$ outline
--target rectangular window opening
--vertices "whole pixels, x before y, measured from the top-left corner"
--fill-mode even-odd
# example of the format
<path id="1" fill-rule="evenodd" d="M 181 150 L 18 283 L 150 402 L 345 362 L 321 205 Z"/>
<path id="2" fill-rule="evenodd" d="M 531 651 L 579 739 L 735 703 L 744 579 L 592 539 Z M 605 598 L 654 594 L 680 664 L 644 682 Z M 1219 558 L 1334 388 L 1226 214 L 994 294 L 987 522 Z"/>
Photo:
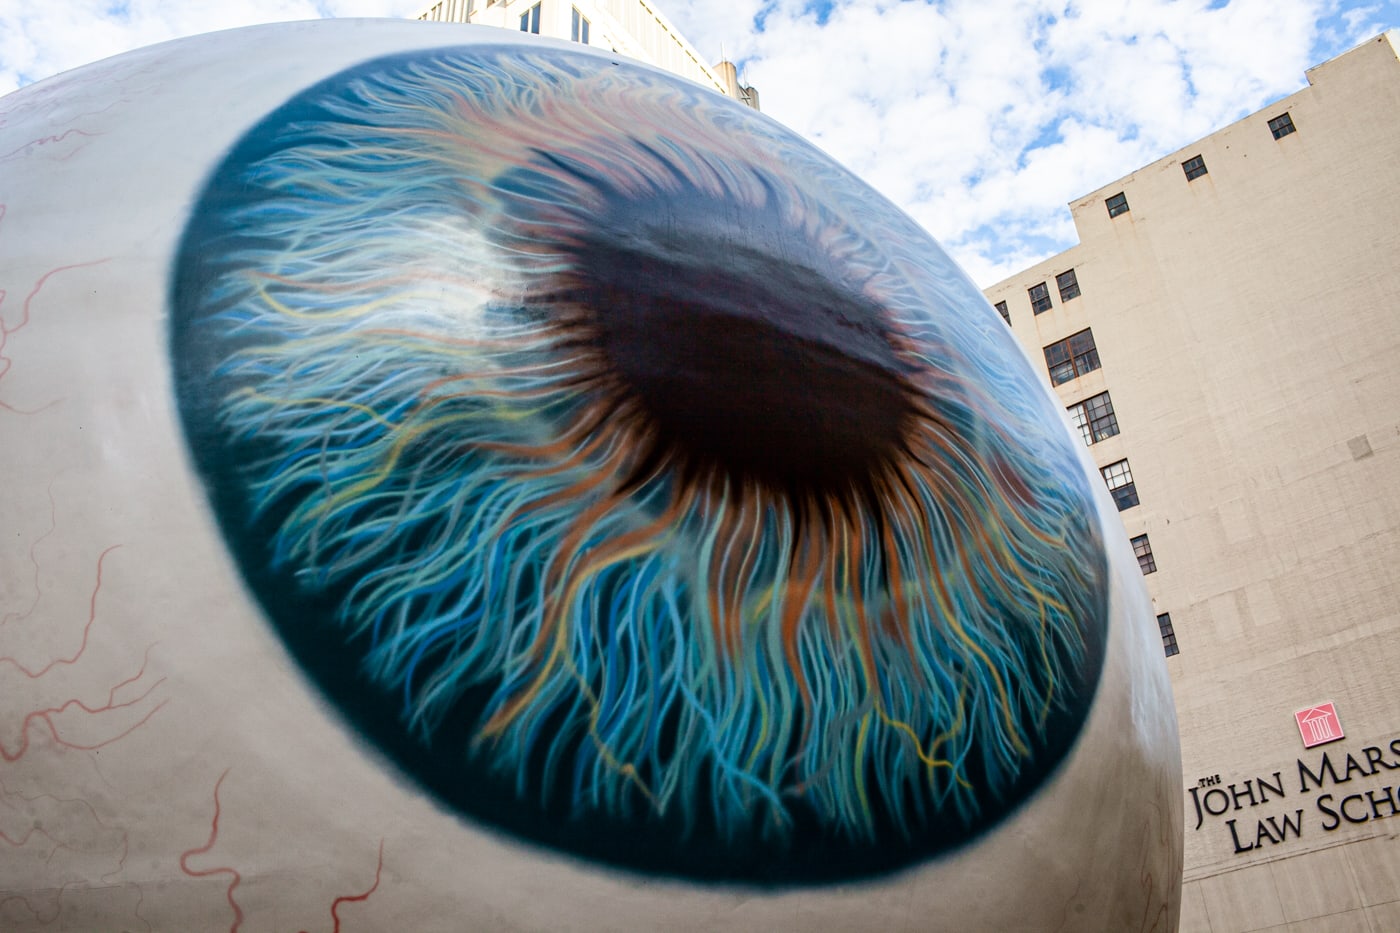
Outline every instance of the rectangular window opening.
<path id="1" fill-rule="evenodd" d="M 1128 202 L 1124 193 L 1121 192 L 1108 198 L 1105 202 L 1110 218 L 1118 216 L 1129 211 L 1129 207 Z"/>
<path id="2" fill-rule="evenodd" d="M 571 15 L 571 37 L 572 41 L 589 44 L 590 24 L 588 19 L 584 17 L 577 7 L 573 7 Z"/>
<path id="3" fill-rule="evenodd" d="M 1148 536 L 1144 534 L 1132 538 L 1131 542 L 1140 567 L 1141 572 L 1145 575 L 1156 572 L 1157 568 Z"/>
<path id="4" fill-rule="evenodd" d="M 1268 126 L 1275 140 L 1279 139 L 1296 131 L 1295 127 L 1288 112 L 1285 112 L 1279 116 L 1268 120 Z"/>
<path id="5" fill-rule="evenodd" d="M 1043 282 L 1029 288 L 1028 292 L 1034 314 L 1039 314 L 1051 308 L 1052 303 L 1048 290 L 1047 284 Z"/>
<path id="6" fill-rule="evenodd" d="M 1120 433 L 1119 427 L 1109 394 L 1104 392 L 1068 408 L 1072 421 L 1079 430 L 1086 445 L 1089 446 Z"/>
<path id="7" fill-rule="evenodd" d="M 1202 156 L 1198 155 L 1183 162 L 1182 165 L 1186 179 L 1189 181 L 1209 173 Z"/>
<path id="8" fill-rule="evenodd" d="M 1008 307 L 1006 301 L 998 301 L 994 306 L 1003 318 L 1008 326 L 1011 324 L 1010 320 Z"/>
<path id="9" fill-rule="evenodd" d="M 1164 648 L 1165 656 L 1169 657 L 1180 654 L 1169 613 L 1157 614 L 1157 620 Z"/>
<path id="10" fill-rule="evenodd" d="M 1043 348 L 1044 355 L 1052 384 L 1060 385 L 1086 373 L 1101 368 L 1091 329 L 1086 329 L 1065 339 Z"/>
<path id="11" fill-rule="evenodd" d="M 1124 459 L 1101 468 L 1101 473 L 1111 493 L 1118 510 L 1123 511 L 1138 505 L 1139 500 L 1128 462 Z"/>
<path id="12" fill-rule="evenodd" d="M 520 31 L 538 35 L 540 31 L 541 3 L 536 3 L 520 16 Z"/>
<path id="13" fill-rule="evenodd" d="M 1075 271 L 1072 269 L 1055 276 L 1062 303 L 1079 296 L 1080 292 Z"/>

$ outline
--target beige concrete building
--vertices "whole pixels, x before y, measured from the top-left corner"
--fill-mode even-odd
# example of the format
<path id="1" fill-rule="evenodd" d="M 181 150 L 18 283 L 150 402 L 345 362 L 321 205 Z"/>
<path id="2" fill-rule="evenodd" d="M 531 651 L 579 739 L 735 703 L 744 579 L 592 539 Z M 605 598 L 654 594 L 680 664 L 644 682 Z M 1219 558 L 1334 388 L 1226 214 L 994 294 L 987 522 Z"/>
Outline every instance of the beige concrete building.
<path id="1" fill-rule="evenodd" d="M 1022 344 L 1046 371 L 1115 495 L 1155 606 L 1180 717 L 1184 772 L 1186 854 L 1183 931 L 1400 931 L 1400 788 L 1400 245 L 1400 39 L 1392 32 L 1308 71 L 1307 88 L 1072 203 L 1080 244 L 986 290 Z"/>
<path id="2" fill-rule="evenodd" d="M 653 4 L 643 0 L 439 0 L 418 16 L 419 20 L 496 26 L 576 42 L 614 51 L 689 79 L 759 109 L 757 90 L 740 83 L 734 64 L 724 60 L 712 68 L 706 65 L 700 54 Z"/>

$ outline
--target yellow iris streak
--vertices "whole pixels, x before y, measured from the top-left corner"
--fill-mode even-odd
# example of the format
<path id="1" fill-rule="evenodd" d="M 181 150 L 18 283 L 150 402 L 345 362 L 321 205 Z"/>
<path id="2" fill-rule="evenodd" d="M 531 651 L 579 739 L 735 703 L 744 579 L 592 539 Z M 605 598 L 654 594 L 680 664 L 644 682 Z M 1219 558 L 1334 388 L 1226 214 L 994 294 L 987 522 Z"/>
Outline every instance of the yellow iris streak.
<path id="1" fill-rule="evenodd" d="M 856 781 L 856 793 L 866 818 L 867 826 L 871 822 L 872 818 L 868 797 L 865 786 L 863 762 L 864 750 L 871 718 L 868 711 L 862 718 L 853 755 L 853 770 Z"/>
<path id="2" fill-rule="evenodd" d="M 949 615 L 948 620 L 959 640 L 980 658 L 992 678 L 998 692 L 1005 724 L 1010 733 L 1011 741 L 1018 752 L 1024 756 L 1029 755 L 1029 750 L 1022 740 L 1019 730 L 1014 722 L 1009 700 L 1009 695 L 1001 678 L 989 656 L 969 637 L 955 616 Z"/>
<path id="3" fill-rule="evenodd" d="M 1043 667 L 1048 680 L 1046 696 L 1039 715 L 1039 722 L 1043 725 L 1046 719 L 1055 694 L 1056 682 L 1053 666 L 1049 660 L 1045 634 L 1048 621 L 1047 606 L 1058 610 L 1065 616 L 1069 616 L 1069 608 L 1061 601 L 1048 596 L 1028 579 L 1018 563 L 1011 554 L 1004 536 L 999 536 L 997 541 L 999 550 L 1005 560 L 1004 566 L 1009 567 L 1024 587 L 1034 598 L 1040 613 L 1039 644 Z M 1025 527 L 1030 528 L 1024 523 L 1020 523 Z"/>
<path id="4" fill-rule="evenodd" d="M 312 515 L 324 514 L 332 511 L 345 501 L 377 487 L 394 471 L 405 447 L 417 437 L 441 427 L 478 420 L 487 416 L 483 411 L 469 414 L 459 414 L 436 419 L 408 428 L 401 428 L 399 437 L 389 451 L 381 468 L 360 481 L 349 486 L 323 502 L 312 511 Z"/>
<path id="5" fill-rule="evenodd" d="M 957 715 L 953 725 L 935 738 L 930 747 L 932 754 L 943 743 L 962 731 L 965 714 L 965 685 L 961 685 L 959 690 L 957 701 Z"/>
<path id="6" fill-rule="evenodd" d="M 956 781 L 965 788 L 971 788 L 970 784 L 965 780 L 951 761 L 935 758 L 932 750 L 957 731 L 957 727 L 940 735 L 930 747 L 930 751 L 926 752 L 915 729 L 907 722 L 890 716 L 884 708 L 883 697 L 878 689 L 872 689 L 875 709 L 882 722 L 907 734 L 914 746 L 917 755 L 925 764 L 928 770 L 928 779 L 932 783 L 934 767 L 946 767 L 951 770 Z M 861 643 L 857 638 L 855 643 L 859 652 Z M 961 720 L 961 708 L 960 706 L 959 725 Z"/>
<path id="7" fill-rule="evenodd" d="M 882 704 L 877 700 L 876 710 L 881 719 L 885 724 L 893 727 L 907 735 L 914 746 L 916 754 L 928 769 L 928 779 L 932 783 L 934 767 L 945 767 L 951 770 L 956 781 L 965 788 L 971 788 L 970 784 L 960 775 L 951 761 L 935 758 L 931 752 L 926 753 L 916 732 L 908 723 L 891 717 L 881 708 Z M 946 734 L 935 740 L 934 747 L 945 738 Z"/>
<path id="8" fill-rule="evenodd" d="M 632 764 L 619 762 L 597 732 L 597 722 L 601 714 L 596 698 L 572 662 L 567 661 L 565 667 L 585 690 L 591 708 L 589 733 L 607 764 L 634 782 L 655 807 L 655 798 Z M 562 624 L 556 626 L 556 636 L 549 656 L 532 683 L 512 704 L 512 712 L 493 727 L 493 733 L 503 731 L 523 708 L 529 705 L 548 679 L 560 657 L 564 655 L 569 635 L 568 627 Z M 576 575 L 564 593 L 563 605 L 570 605 L 584 581 L 612 565 L 655 550 L 661 543 L 657 540 L 652 540 L 622 551 Z"/>
<path id="9" fill-rule="evenodd" d="M 388 452 L 381 468 L 360 481 L 341 491 L 318 506 L 311 515 L 324 514 L 333 510 L 346 500 L 377 487 L 393 472 L 407 445 L 420 436 L 446 426 L 485 419 L 498 423 L 504 421 L 517 421 L 535 417 L 543 411 L 543 407 L 529 407 L 496 405 L 491 410 L 456 414 L 431 420 L 409 427 L 401 426 L 397 428 L 399 436 Z"/>
<path id="10" fill-rule="evenodd" d="M 882 694 L 874 682 L 876 676 L 872 660 L 867 658 L 863 649 L 863 640 L 858 637 L 858 630 L 863 621 L 863 613 L 840 613 L 847 622 L 847 630 L 858 653 L 861 657 L 862 668 L 866 671 L 867 679 L 874 706 L 882 722 L 906 733 L 913 743 L 917 755 L 928 767 L 928 779 L 932 784 L 934 767 L 941 766 L 952 769 L 955 780 L 964 787 L 971 787 L 950 761 L 934 758 L 931 753 L 925 753 L 917 733 L 907 722 L 893 718 L 885 711 Z M 869 723 L 869 714 L 862 722 L 862 736 Z M 843 552 L 847 541 L 843 530 Z M 844 604 L 851 605 L 850 600 L 843 600 Z M 936 747 L 941 738 L 932 746 Z"/>
<path id="11" fill-rule="evenodd" d="M 1013 720 L 1007 691 L 989 656 L 968 636 L 948 602 L 941 573 L 934 562 L 931 567 L 935 576 L 934 594 L 940 609 L 959 640 L 982 661 L 993 680 L 999 695 L 1005 724 L 1010 733 L 1013 745 L 1022 756 L 1029 755 L 1029 750 L 1025 745 Z M 927 545 L 930 555 L 934 554 L 930 540 Z"/>
<path id="12" fill-rule="evenodd" d="M 658 803 L 653 793 L 641 777 L 633 764 L 619 761 L 597 730 L 597 725 L 601 715 L 601 707 L 593 691 L 571 660 L 566 659 L 565 666 L 584 694 L 590 708 L 589 727 L 589 735 L 606 765 L 632 782 L 644 795 L 655 811 Z"/>
<path id="13" fill-rule="evenodd" d="M 985 651 L 969 637 L 949 603 L 942 574 L 937 562 L 930 561 L 930 568 L 934 574 L 934 598 L 959 641 L 981 660 L 997 689 L 997 694 L 1001 701 L 1001 714 L 1015 748 L 1021 755 L 1030 755 L 1030 750 L 1021 739 L 1021 730 L 1017 728 L 1011 713 L 1011 697 L 1007 692 L 1007 685 L 1002 684 L 1000 675 Z M 924 546 L 931 558 L 936 552 L 932 540 L 926 527 L 924 533 Z"/>
<path id="14" fill-rule="evenodd" d="M 1049 597 L 1028 579 L 1010 552 L 1006 534 L 996 536 L 996 546 L 1004 561 L 1003 565 L 1010 568 L 1024 587 L 1035 598 L 1040 615 L 1039 642 L 1043 668 L 1048 679 L 1046 696 L 1039 715 L 1039 721 L 1043 725 L 1048 715 L 1057 686 L 1053 666 L 1049 660 L 1045 634 L 1048 621 L 1046 607 L 1058 610 L 1065 616 L 1069 616 L 1069 609 L 1062 601 Z M 1018 524 L 1032 535 L 1047 543 L 1058 543 L 1018 517 Z M 999 520 L 998 525 L 1005 531 L 1005 524 Z"/>
<path id="15" fill-rule="evenodd" d="M 971 787 L 951 761 L 935 757 L 931 750 L 926 752 L 917 733 L 909 723 L 891 716 L 883 709 L 883 699 L 872 683 L 871 690 L 876 710 L 882 722 L 906 734 L 913 743 L 917 756 L 927 766 L 930 782 L 935 767 L 945 767 L 951 770 L 956 781 L 965 788 Z M 777 586 L 769 586 L 762 594 L 751 609 L 751 619 L 757 619 L 771 603 L 777 591 Z M 762 748 L 762 737 L 766 734 L 768 726 L 766 704 L 760 718 L 761 730 L 760 741 L 755 747 L 746 764 L 746 768 L 752 768 Z M 960 730 L 962 715 L 962 699 L 959 695 L 959 721 L 952 729 L 940 734 L 929 748 L 934 749 Z M 965 643 L 979 654 L 987 665 L 991 664 L 990 659 L 955 625 Z M 847 630 L 852 637 L 857 651 L 863 655 L 860 639 L 854 637 L 857 633 L 851 629 L 848 614 L 840 613 L 848 619 Z M 1002 695 L 1004 709 L 1008 699 L 1003 688 Z M 952 615 L 945 604 L 945 614 Z M 1018 740 L 1018 748 L 1025 752 Z M 862 730 L 869 724 L 863 723 Z M 1002 686 L 997 679 L 998 688 Z"/>
<path id="16" fill-rule="evenodd" d="M 1040 648 L 1042 660 L 1048 680 L 1046 697 L 1040 713 L 1039 724 L 1043 726 L 1047 718 L 1055 690 L 1056 683 L 1053 668 L 1049 660 L 1045 634 L 1048 618 L 1045 608 L 1046 600 L 1038 600 L 1040 607 Z"/>
<path id="17" fill-rule="evenodd" d="M 492 735 L 501 733 L 537 695 L 564 654 L 570 632 L 566 625 L 558 624 L 555 628 L 556 633 L 550 653 L 529 687 L 512 701 L 508 710 L 496 717 L 483 734 Z M 612 565 L 646 554 L 659 548 L 668 535 L 639 543 L 609 556 L 604 560 L 587 565 L 574 575 L 561 598 L 554 601 L 555 606 L 572 604 L 579 588 L 589 579 Z M 636 784 L 655 807 L 655 798 L 632 764 L 620 762 L 612 753 L 596 730 L 600 709 L 595 696 L 571 661 L 565 663 L 565 667 L 584 689 L 592 709 L 590 716 L 590 734 L 607 764 Z"/>
<path id="18" fill-rule="evenodd" d="M 454 157 L 451 152 L 437 152 L 427 149 L 412 153 L 411 158 L 418 161 L 435 163 L 440 165 L 460 167 L 465 162 L 460 156 Z M 460 144 L 462 140 L 461 135 L 439 131 L 423 130 L 400 126 L 396 131 L 404 137 L 419 137 Z M 401 160 L 405 158 L 405 153 L 401 148 L 381 145 L 357 145 L 354 150 L 356 156 L 362 157 L 375 155 L 389 157 Z M 309 157 L 332 157 L 338 154 L 334 149 L 306 146 L 301 149 L 303 154 Z"/>
<path id="19" fill-rule="evenodd" d="M 256 286 L 257 295 L 278 313 L 294 319 L 309 320 L 332 320 L 349 317 L 361 317 L 385 307 L 401 304 L 405 301 L 416 297 L 424 299 L 435 297 L 424 294 L 415 295 L 411 293 L 386 297 L 350 306 L 333 311 L 304 312 L 295 310 L 279 301 L 270 294 L 265 286 L 260 284 Z"/>
<path id="20" fill-rule="evenodd" d="M 1042 726 L 1046 719 L 1056 691 L 1056 681 L 1054 669 L 1049 659 L 1046 641 L 1046 629 L 1048 621 L 1047 606 L 1059 609 L 1065 616 L 1069 616 L 1069 610 L 1061 601 L 1046 596 L 1039 588 L 1035 587 L 1019 568 L 1011 564 L 1016 575 L 1035 599 L 1039 610 L 1040 622 L 1038 638 L 1043 667 L 1047 678 L 1047 687 L 1045 699 L 1038 720 Z"/>
<path id="21" fill-rule="evenodd" d="M 479 361 L 495 350 L 528 348 L 537 343 L 543 345 L 546 341 L 536 338 L 501 338 L 467 342 L 394 331 L 365 329 L 356 331 L 351 334 L 340 333 L 300 338 L 295 344 L 259 346 L 258 353 L 275 356 L 302 356 L 308 348 L 320 345 L 334 347 L 353 340 L 357 347 L 383 348 L 389 347 L 416 353 L 432 354 L 454 361 Z M 502 374 L 519 375 L 561 368 L 563 364 L 549 363 L 539 365 L 489 370 L 454 377 L 454 381 L 462 381 L 471 377 Z"/>
<path id="22" fill-rule="evenodd" d="M 310 397 L 291 399 L 274 396 L 249 388 L 244 388 L 234 394 L 239 397 L 271 403 L 280 407 L 295 405 L 318 405 L 327 408 L 337 408 L 358 411 L 387 429 L 394 430 L 398 425 L 389 421 L 372 408 L 363 404 L 325 397 Z"/>
<path id="23" fill-rule="evenodd" d="M 1022 755 L 1028 755 L 1029 751 L 1023 741 L 1019 730 L 1015 725 L 1006 688 L 990 659 L 982 649 L 971 641 L 946 602 L 946 595 L 942 592 L 941 577 L 936 588 L 939 604 L 958 638 L 964 645 L 981 659 L 992 678 L 998 694 L 1005 724 L 1014 747 Z M 1026 579 L 1011 556 L 1003 533 L 996 546 L 1006 565 L 1011 567 L 1030 592 L 1034 593 L 1041 606 L 1042 618 L 1044 613 L 1043 594 Z M 1047 673 L 1051 676 L 1050 695 L 1053 698 L 1053 672 L 1047 667 Z M 1041 644 L 1043 658 L 1045 650 L 1043 634 Z M 1042 537 L 1036 530 L 1031 528 L 1033 536 Z M 975 510 L 965 510 L 963 514 L 975 514 Z M 932 541 L 926 542 L 932 555 Z M 1004 531 L 1005 525 L 998 522 Z M 937 576 L 938 571 L 935 565 L 934 571 Z"/>
<path id="24" fill-rule="evenodd" d="M 1047 692 L 1039 716 L 1039 722 L 1043 725 L 1046 719 L 1055 694 L 1057 684 L 1053 667 L 1049 659 L 1045 635 L 1048 620 L 1047 607 L 1058 610 L 1065 616 L 1069 616 L 1069 609 L 1062 601 L 1049 597 L 1027 577 L 1011 554 L 1004 535 L 997 537 L 997 549 L 1005 560 L 1004 565 L 1012 571 L 1028 593 L 1035 599 L 1040 614 L 1039 645 L 1044 670 L 1047 677 Z M 995 672 L 989 668 L 1001 694 L 1002 704 L 1010 726 L 1010 711 L 1006 707 L 1008 699 L 1000 681 Z M 1013 740 L 1020 751 L 1025 755 L 1025 749 L 1020 743 L 1018 734 L 1013 728 Z M 1020 523 L 1033 532 L 1030 526 Z"/>

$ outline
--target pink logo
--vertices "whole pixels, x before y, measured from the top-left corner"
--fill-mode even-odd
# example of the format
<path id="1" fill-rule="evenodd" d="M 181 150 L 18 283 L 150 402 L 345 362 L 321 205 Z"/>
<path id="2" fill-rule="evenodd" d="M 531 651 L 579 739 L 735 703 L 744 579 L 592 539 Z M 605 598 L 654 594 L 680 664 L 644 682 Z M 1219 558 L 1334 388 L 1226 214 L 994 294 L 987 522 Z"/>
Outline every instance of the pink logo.
<path id="1" fill-rule="evenodd" d="M 1295 717 L 1305 748 L 1309 748 L 1344 738 L 1344 733 L 1333 703 L 1330 702 L 1296 712 Z"/>

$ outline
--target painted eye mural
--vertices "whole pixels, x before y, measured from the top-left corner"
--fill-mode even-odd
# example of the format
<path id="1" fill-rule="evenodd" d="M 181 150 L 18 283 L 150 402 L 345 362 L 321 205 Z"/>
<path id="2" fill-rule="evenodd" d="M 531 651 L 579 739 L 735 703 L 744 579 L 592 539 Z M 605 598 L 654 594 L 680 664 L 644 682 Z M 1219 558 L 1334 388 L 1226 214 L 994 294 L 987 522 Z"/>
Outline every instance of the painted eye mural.
<path id="1" fill-rule="evenodd" d="M 1074 740 L 1098 679 L 1106 620 L 1105 559 L 1076 452 L 1026 364 L 935 244 L 878 196 L 788 132 L 705 89 L 582 53 L 505 46 L 431 51 L 371 61 L 305 90 L 245 135 L 200 196 L 176 263 L 172 340 L 183 417 L 222 524 L 256 595 L 301 663 L 361 730 L 450 806 L 528 837 L 634 867 L 757 882 L 846 879 L 943 850 L 984 829 L 1038 786 Z"/>
<path id="2" fill-rule="evenodd" d="M 1169 696 L 1131 552 L 1050 392 L 975 287 L 920 228 L 864 184 L 779 124 L 686 81 L 595 52 L 474 29 L 423 30 L 411 24 L 321 23 L 243 31 L 138 52 L 16 94 L 4 116 L 28 177 L 69 181 L 0 191 L 35 236 L 1 268 L 24 316 L 1 304 L 0 430 L 24 505 L 7 506 L 19 532 L 0 566 L 36 583 L 0 627 L 0 675 L 37 686 L 82 661 L 108 702 L 0 706 L 5 760 L 35 771 L 20 801 L 58 789 L 33 735 L 64 753 L 127 763 L 130 790 L 142 768 L 166 774 L 180 813 L 209 833 L 137 827 L 112 790 L 82 796 L 104 833 L 188 883 L 222 885 L 230 917 L 273 879 L 338 879 L 324 854 L 299 862 L 219 827 L 261 811 L 261 839 L 304 828 L 297 851 L 347 851 L 378 834 L 381 920 L 435 930 L 468 908 L 484 927 L 552 929 L 569 922 L 626 928 L 792 925 L 792 897 L 822 910 L 809 928 L 892 914 L 1003 925 L 1051 887 L 1114 930 L 1174 916 L 1175 748 Z M 89 601 L 78 655 L 56 643 L 47 667 L 32 624 L 65 586 Z M 46 551 L 65 533 L 111 547 L 59 575 Z M 286 62 L 285 70 L 233 80 L 245 55 Z M 43 899 L 27 894 L 0 919 L 47 918 Z M 21 326 L 38 335 L 44 365 L 20 366 Z M 115 724 L 81 742 L 61 713 Z M 95 216 L 77 251 L 60 217 Z M 1011 897 L 979 880 L 1007 876 L 1026 889 Z M 237 100 L 226 113 L 205 113 L 201 94 Z"/>

